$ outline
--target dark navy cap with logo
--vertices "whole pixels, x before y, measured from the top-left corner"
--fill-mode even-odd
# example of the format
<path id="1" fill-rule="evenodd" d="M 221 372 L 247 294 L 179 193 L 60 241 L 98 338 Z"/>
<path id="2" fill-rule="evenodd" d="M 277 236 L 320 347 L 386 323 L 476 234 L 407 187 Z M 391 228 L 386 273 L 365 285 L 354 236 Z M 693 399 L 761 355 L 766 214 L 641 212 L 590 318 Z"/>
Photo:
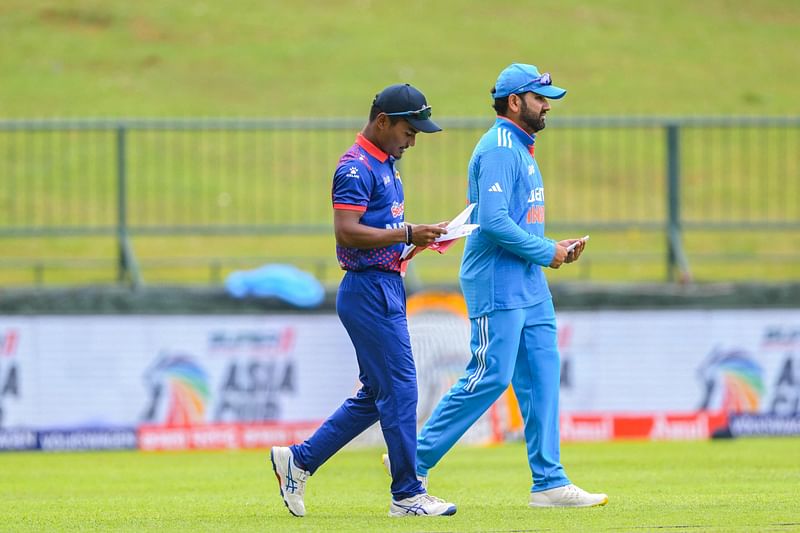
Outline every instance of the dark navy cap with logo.
<path id="1" fill-rule="evenodd" d="M 391 116 L 398 116 L 404 118 L 417 130 L 427 133 L 434 133 L 443 129 L 431 120 L 431 106 L 428 105 L 425 97 L 419 90 L 408 84 L 396 84 L 385 88 L 375 97 L 373 104 L 385 114 Z"/>

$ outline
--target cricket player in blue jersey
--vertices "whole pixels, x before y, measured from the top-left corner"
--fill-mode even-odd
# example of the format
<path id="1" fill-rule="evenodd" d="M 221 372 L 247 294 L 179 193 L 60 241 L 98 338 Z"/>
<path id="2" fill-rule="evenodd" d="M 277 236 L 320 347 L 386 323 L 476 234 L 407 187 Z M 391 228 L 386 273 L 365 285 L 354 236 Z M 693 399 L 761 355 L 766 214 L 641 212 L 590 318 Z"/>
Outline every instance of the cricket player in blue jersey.
<path id="1" fill-rule="evenodd" d="M 428 494 L 415 474 L 417 382 L 406 317 L 406 295 L 400 272 L 400 256 L 405 245 L 428 246 L 445 231 L 444 225 L 412 225 L 405 222 L 403 185 L 396 163 L 406 150 L 414 146 L 417 132 L 434 133 L 442 129 L 431 120 L 431 109 L 422 93 L 406 83 L 386 87 L 373 101 L 368 122 L 352 146 L 341 158 L 333 177 L 332 195 L 337 258 L 345 272 L 337 294 L 337 312 L 355 347 L 362 387 L 353 398 L 348 399 L 305 442 L 288 447 L 273 447 L 270 456 L 285 505 L 294 516 L 305 516 L 304 492 L 307 480 L 323 463 L 360 433 L 379 420 L 392 464 L 390 516 L 430 516 L 455 514 L 456 506 Z"/>
<path id="2" fill-rule="evenodd" d="M 477 144 L 468 166 L 468 201 L 478 205 L 470 217 L 481 229 L 467 238 L 460 273 L 460 281 L 471 321 L 471 358 L 464 375 L 441 400 L 420 432 L 417 450 L 417 475 L 427 487 L 427 474 L 465 432 L 501 395 L 511 382 L 520 406 L 533 482 L 529 502 L 530 507 L 586 507 L 607 504 L 606 494 L 591 494 L 570 483 L 560 462 L 559 419 L 560 360 L 554 307 L 542 267 L 557 268 L 578 259 L 586 242 L 575 238 L 556 242 L 545 237 L 545 196 L 542 178 L 534 154 L 535 134 L 545 127 L 545 115 L 551 109 L 547 99 L 561 99 L 567 91 L 553 85 L 549 73 L 540 74 L 536 66 L 525 64 L 512 64 L 501 72 L 492 91 L 497 119 Z M 574 250 L 566 249 L 577 241 Z M 391 456 L 383 460 L 390 465 Z"/>

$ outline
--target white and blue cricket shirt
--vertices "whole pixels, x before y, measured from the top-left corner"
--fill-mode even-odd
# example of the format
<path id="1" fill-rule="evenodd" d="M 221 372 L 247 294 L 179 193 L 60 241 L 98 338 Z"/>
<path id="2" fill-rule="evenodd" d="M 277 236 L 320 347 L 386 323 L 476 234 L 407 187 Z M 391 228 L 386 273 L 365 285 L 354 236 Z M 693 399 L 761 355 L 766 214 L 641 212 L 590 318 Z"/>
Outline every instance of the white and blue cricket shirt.
<path id="1" fill-rule="evenodd" d="M 470 318 L 482 316 L 496 310 L 513 309 L 533 306 L 552 297 L 541 267 L 550 265 L 555 254 L 555 241 L 545 238 L 545 198 L 542 178 L 533 154 L 534 138 L 505 117 L 498 117 L 494 124 L 479 141 L 469 162 L 468 175 L 468 201 L 477 205 L 471 216 L 471 222 L 479 224 L 481 228 L 467 238 L 460 274 L 460 281 Z"/>

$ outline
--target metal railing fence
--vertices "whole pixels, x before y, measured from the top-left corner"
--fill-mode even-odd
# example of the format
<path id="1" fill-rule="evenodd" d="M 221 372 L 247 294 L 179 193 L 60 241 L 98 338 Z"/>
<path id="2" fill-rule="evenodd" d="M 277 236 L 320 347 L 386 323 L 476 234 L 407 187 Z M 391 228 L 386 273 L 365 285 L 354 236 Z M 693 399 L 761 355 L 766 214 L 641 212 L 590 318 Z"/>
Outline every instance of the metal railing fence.
<path id="1" fill-rule="evenodd" d="M 113 236 L 118 252 L 118 278 L 142 282 L 130 237 L 145 235 L 287 234 L 308 235 L 331 233 L 330 180 L 336 162 L 365 121 L 349 119 L 49 119 L 45 120 L 0 120 L 0 238 L 59 236 Z M 635 117 L 552 118 L 537 140 L 537 155 L 547 190 L 548 231 L 631 230 L 661 232 L 666 240 L 665 262 L 669 280 L 690 277 L 690 264 L 682 245 L 686 232 L 732 230 L 763 231 L 800 229 L 800 117 L 775 118 L 757 117 L 683 118 Z M 418 136 L 417 145 L 400 163 L 406 183 L 406 219 L 417 222 L 442 220 L 463 207 L 467 164 L 475 143 L 492 121 L 492 117 L 477 119 L 439 119 L 445 132 Z"/>

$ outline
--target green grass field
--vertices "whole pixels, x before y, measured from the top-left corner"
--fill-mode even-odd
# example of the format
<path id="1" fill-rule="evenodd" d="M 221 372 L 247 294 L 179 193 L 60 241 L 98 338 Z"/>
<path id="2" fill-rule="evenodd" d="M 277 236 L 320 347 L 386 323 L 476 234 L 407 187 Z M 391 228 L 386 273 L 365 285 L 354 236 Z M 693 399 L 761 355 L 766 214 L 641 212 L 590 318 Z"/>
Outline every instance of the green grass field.
<path id="1" fill-rule="evenodd" d="M 403 80 L 423 88 L 439 117 L 492 117 L 488 92 L 499 70 L 512 61 L 536 62 L 570 92 L 554 105 L 550 117 L 601 116 L 795 116 L 798 112 L 800 4 L 792 0 L 731 0 L 642 2 L 635 0 L 540 0 L 531 4 L 502 0 L 489 4 L 475 0 L 409 0 L 402 7 L 384 0 L 180 2 L 176 0 L 131 2 L 96 0 L 6 0 L 0 3 L 0 119 L 50 117 L 336 117 L 365 118 L 372 95 L 384 85 Z M 197 145 L 195 132 L 129 132 L 132 224 L 217 224 L 293 222 L 312 215 L 316 224 L 330 224 L 329 179 L 334 160 L 350 143 L 355 130 L 313 140 L 307 136 L 301 151 L 294 135 L 204 133 Z M 538 149 L 548 192 L 548 222 L 571 222 L 576 230 L 550 235 L 557 239 L 592 234 L 591 250 L 582 266 L 554 274 L 556 279 L 659 281 L 665 278 L 663 233 L 601 232 L 591 224 L 617 218 L 664 220 L 663 131 L 634 129 L 613 141 L 604 130 L 578 131 L 568 144 L 561 141 L 568 133 L 553 126 Z M 0 227 L 115 224 L 115 140 L 112 132 L 22 135 L 0 131 Z M 729 135 L 728 130 L 711 130 L 705 142 L 694 142 L 707 131 L 684 131 L 682 210 L 687 221 L 699 216 L 797 221 L 798 172 L 796 127 Z M 136 237 L 133 243 L 146 283 L 215 283 L 232 269 L 255 267 L 264 262 L 289 261 L 315 273 L 322 269 L 328 286 L 338 281 L 331 233 L 302 239 L 270 235 L 250 237 Z M 60 238 L 0 239 L 0 285 L 114 283 L 116 257 L 112 239 L 74 236 Z M 687 253 L 696 278 L 701 281 L 761 279 L 783 281 L 796 278 L 800 233 L 795 229 L 754 233 L 696 231 L 687 236 Z M 464 169 L 478 133 L 450 131 L 420 142 L 406 163 L 409 220 L 421 223 L 448 216 L 463 200 Z M 419 260 L 418 277 L 426 283 L 455 283 L 458 259 Z M 440 205 L 423 204 L 431 194 L 424 181 L 450 192 Z M 271 201 L 281 185 L 294 193 L 289 202 Z"/>
<path id="2" fill-rule="evenodd" d="M 388 517 L 388 478 L 380 465 L 380 449 L 341 451 L 310 479 L 306 495 L 307 516 L 301 519 L 290 516 L 280 497 L 266 451 L 162 453 L 120 452 L 86 453 L 10 453 L 0 455 L 0 530 L 17 532 L 78 530 L 129 531 L 482 531 L 505 532 L 540 531 L 800 531 L 800 507 L 797 502 L 800 483 L 800 440 L 794 438 L 697 442 L 634 442 L 563 445 L 561 457 L 573 482 L 590 490 L 607 492 L 611 502 L 603 508 L 536 510 L 527 507 L 530 475 L 521 443 L 485 448 L 456 447 L 431 474 L 431 493 L 455 502 L 460 508 L 454 517 L 393 519 Z"/>
<path id="3" fill-rule="evenodd" d="M 531 62 L 553 72 L 555 82 L 572 91 L 557 113 L 577 115 L 795 114 L 800 60 L 797 54 L 800 7 L 794 0 L 731 0 L 639 2 L 635 0 L 539 0 L 530 4 L 501 0 L 489 4 L 475 0 L 407 0 L 401 8 L 386 0 L 283 0 L 186 3 L 175 0 L 146 0 L 134 3 L 117 0 L 4 0 L 0 6 L 0 67 L 0 117 L 81 116 L 364 116 L 373 93 L 397 79 L 423 87 L 438 116 L 479 116 L 489 111 L 488 91 L 501 68 L 514 61 Z"/>

